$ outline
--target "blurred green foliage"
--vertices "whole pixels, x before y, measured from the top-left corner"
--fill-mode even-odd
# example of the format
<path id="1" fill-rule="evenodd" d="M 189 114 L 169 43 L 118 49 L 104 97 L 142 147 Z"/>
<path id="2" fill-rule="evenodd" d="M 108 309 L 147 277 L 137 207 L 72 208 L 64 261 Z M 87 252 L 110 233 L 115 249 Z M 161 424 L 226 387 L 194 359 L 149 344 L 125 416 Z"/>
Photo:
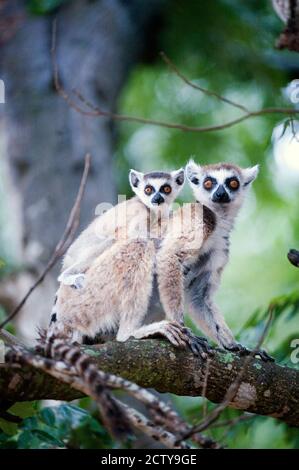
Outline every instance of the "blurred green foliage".
<path id="1" fill-rule="evenodd" d="M 244 166 L 260 163 L 260 174 L 243 209 L 232 237 L 231 260 L 226 270 L 218 296 L 218 302 L 232 329 L 243 343 L 250 346 L 255 345 L 265 325 L 269 305 L 273 305 L 273 322 L 265 343 L 269 350 L 283 364 L 294 368 L 299 366 L 291 362 L 291 341 L 299 336 L 298 316 L 299 304 L 299 270 L 290 265 L 286 257 L 288 249 L 299 245 L 299 221 L 298 212 L 299 182 L 290 171 L 289 178 L 283 179 L 273 152 L 272 132 L 275 126 L 282 123 L 282 132 L 290 126 L 290 119 L 285 115 L 285 124 L 277 114 L 248 120 L 227 130 L 207 133 L 190 133 L 153 126 L 122 123 L 119 129 L 119 138 L 115 158 L 120 193 L 129 194 L 127 175 L 130 167 L 142 170 L 175 168 L 185 164 L 191 154 L 200 163 L 227 161 Z M 274 50 L 275 40 L 282 28 L 282 24 L 273 11 L 269 0 L 253 0 L 249 2 L 237 2 L 233 0 L 216 0 L 212 2 L 200 2 L 196 0 L 173 0 L 167 2 L 164 24 L 159 37 L 160 48 L 172 59 L 183 73 L 200 85 L 240 103 L 253 110 L 268 106 L 291 106 L 283 91 L 298 69 L 298 55 L 279 51 Z M 240 111 L 187 86 L 159 59 L 155 63 L 140 65 L 134 69 L 124 90 L 119 104 L 120 112 L 149 118 L 200 126 L 219 124 L 240 116 Z M 28 413 L 15 412 L 24 419 L 19 426 L 0 420 L 0 447 L 35 448 L 72 447 L 92 448 L 111 447 L 115 445 L 93 416 L 88 404 L 85 409 L 71 405 L 63 405 L 41 409 L 36 405 L 23 405 Z M 233 427 L 213 428 L 207 432 L 231 448 L 299 448 L 298 432 L 270 418 L 254 417 L 249 421 L 241 421 Z M 199 422 L 204 412 L 205 400 L 200 398 L 173 397 L 175 404 L 190 422 Z M 30 0 L 27 7 L 35 14 L 50 14 L 64 0 Z M 221 416 L 220 421 L 234 419 L 240 415 L 239 411 L 228 409 Z M 191 200 L 191 192 L 186 188 L 183 199 Z M 9 264 L 8 254 L 0 253 Z M 215 406 L 208 403 L 208 410 Z"/>
<path id="2" fill-rule="evenodd" d="M 27 8 L 30 13 L 38 15 L 42 15 L 49 14 L 53 13 L 56 9 L 64 3 L 65 3 L 70 0 L 27 0 Z"/>
<path id="3" fill-rule="evenodd" d="M 38 404 L 22 403 L 14 406 L 8 411 L 13 415 L 24 418 L 19 426 L 13 423 L 10 423 L 0 418 L 0 448 L 37 449 L 66 448 L 94 449 L 109 448 L 113 448 L 114 444 L 106 431 L 97 419 L 94 418 L 90 412 L 80 407 L 73 405 L 65 404 L 53 407 L 47 407 L 39 409 Z"/>

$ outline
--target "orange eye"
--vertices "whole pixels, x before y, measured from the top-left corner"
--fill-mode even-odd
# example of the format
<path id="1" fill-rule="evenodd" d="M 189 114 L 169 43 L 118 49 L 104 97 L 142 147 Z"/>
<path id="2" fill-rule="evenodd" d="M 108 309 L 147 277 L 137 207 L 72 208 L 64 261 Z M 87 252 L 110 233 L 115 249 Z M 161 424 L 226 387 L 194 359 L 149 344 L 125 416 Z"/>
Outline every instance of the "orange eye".
<path id="1" fill-rule="evenodd" d="M 170 186 L 169 185 L 165 185 L 163 188 L 163 192 L 166 194 L 170 194 L 172 190 Z"/>
<path id="2" fill-rule="evenodd" d="M 148 195 L 152 194 L 153 190 L 152 186 L 146 186 L 144 190 L 145 194 Z"/>
<path id="3" fill-rule="evenodd" d="M 234 179 L 229 182 L 229 187 L 234 190 L 237 190 L 239 187 L 239 183 L 237 179 Z"/>
<path id="4" fill-rule="evenodd" d="M 213 185 L 213 181 L 210 179 L 206 179 L 208 180 L 205 180 L 204 184 L 204 188 L 208 190 L 212 189 Z"/>

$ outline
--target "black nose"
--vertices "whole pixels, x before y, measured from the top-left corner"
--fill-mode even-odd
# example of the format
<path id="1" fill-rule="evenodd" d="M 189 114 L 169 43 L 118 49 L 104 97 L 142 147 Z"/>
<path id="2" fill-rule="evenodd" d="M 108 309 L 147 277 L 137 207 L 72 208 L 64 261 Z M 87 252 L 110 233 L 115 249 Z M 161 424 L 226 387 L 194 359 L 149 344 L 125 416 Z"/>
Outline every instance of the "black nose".
<path id="1" fill-rule="evenodd" d="M 212 197 L 212 201 L 218 203 L 226 203 L 230 202 L 230 198 L 228 194 L 224 188 L 223 185 L 220 185 L 214 193 Z"/>
<path id="2" fill-rule="evenodd" d="M 160 205 L 161 204 L 164 202 L 164 199 L 160 193 L 158 193 L 160 192 L 156 193 L 153 197 L 151 202 L 154 204 Z"/>

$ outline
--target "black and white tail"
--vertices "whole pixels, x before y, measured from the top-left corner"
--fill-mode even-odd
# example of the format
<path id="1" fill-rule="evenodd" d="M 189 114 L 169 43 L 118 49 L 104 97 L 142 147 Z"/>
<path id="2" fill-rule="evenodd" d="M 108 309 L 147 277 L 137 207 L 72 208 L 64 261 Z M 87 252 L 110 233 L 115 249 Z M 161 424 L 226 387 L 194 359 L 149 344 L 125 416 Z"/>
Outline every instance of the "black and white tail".
<path id="1" fill-rule="evenodd" d="M 56 306 L 56 298 L 54 304 L 51 314 L 51 320 L 48 330 L 40 330 L 38 340 L 37 351 L 49 358 L 66 363 L 74 368 L 90 392 L 90 396 L 95 399 L 99 407 L 102 418 L 109 431 L 116 437 L 122 439 L 130 434 L 130 427 L 124 412 L 112 396 L 104 381 L 100 376 L 96 367 L 89 356 L 81 351 L 80 348 L 70 343 L 73 341 L 72 334 L 63 329 L 63 325 L 59 325 L 59 318 Z"/>

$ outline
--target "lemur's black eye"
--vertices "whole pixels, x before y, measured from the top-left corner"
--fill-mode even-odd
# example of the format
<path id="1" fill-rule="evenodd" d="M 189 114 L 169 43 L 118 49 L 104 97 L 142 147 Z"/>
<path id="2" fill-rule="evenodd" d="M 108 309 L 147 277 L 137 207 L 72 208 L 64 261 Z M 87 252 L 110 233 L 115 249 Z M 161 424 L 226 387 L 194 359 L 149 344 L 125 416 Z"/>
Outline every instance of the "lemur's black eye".
<path id="1" fill-rule="evenodd" d="M 163 185 L 160 189 L 160 191 L 166 194 L 170 194 L 172 190 L 171 186 L 167 184 Z"/>
<path id="2" fill-rule="evenodd" d="M 147 185 L 144 190 L 144 191 L 146 195 L 150 195 L 154 192 L 154 188 L 152 186 L 148 185 Z"/>
<path id="3" fill-rule="evenodd" d="M 210 178 L 206 178 L 203 184 L 204 188 L 207 190 L 211 190 L 213 186 L 213 180 Z"/>
<path id="4" fill-rule="evenodd" d="M 235 191 L 239 188 L 240 184 L 237 178 L 231 178 L 228 182 L 228 186 L 231 190 Z"/>

